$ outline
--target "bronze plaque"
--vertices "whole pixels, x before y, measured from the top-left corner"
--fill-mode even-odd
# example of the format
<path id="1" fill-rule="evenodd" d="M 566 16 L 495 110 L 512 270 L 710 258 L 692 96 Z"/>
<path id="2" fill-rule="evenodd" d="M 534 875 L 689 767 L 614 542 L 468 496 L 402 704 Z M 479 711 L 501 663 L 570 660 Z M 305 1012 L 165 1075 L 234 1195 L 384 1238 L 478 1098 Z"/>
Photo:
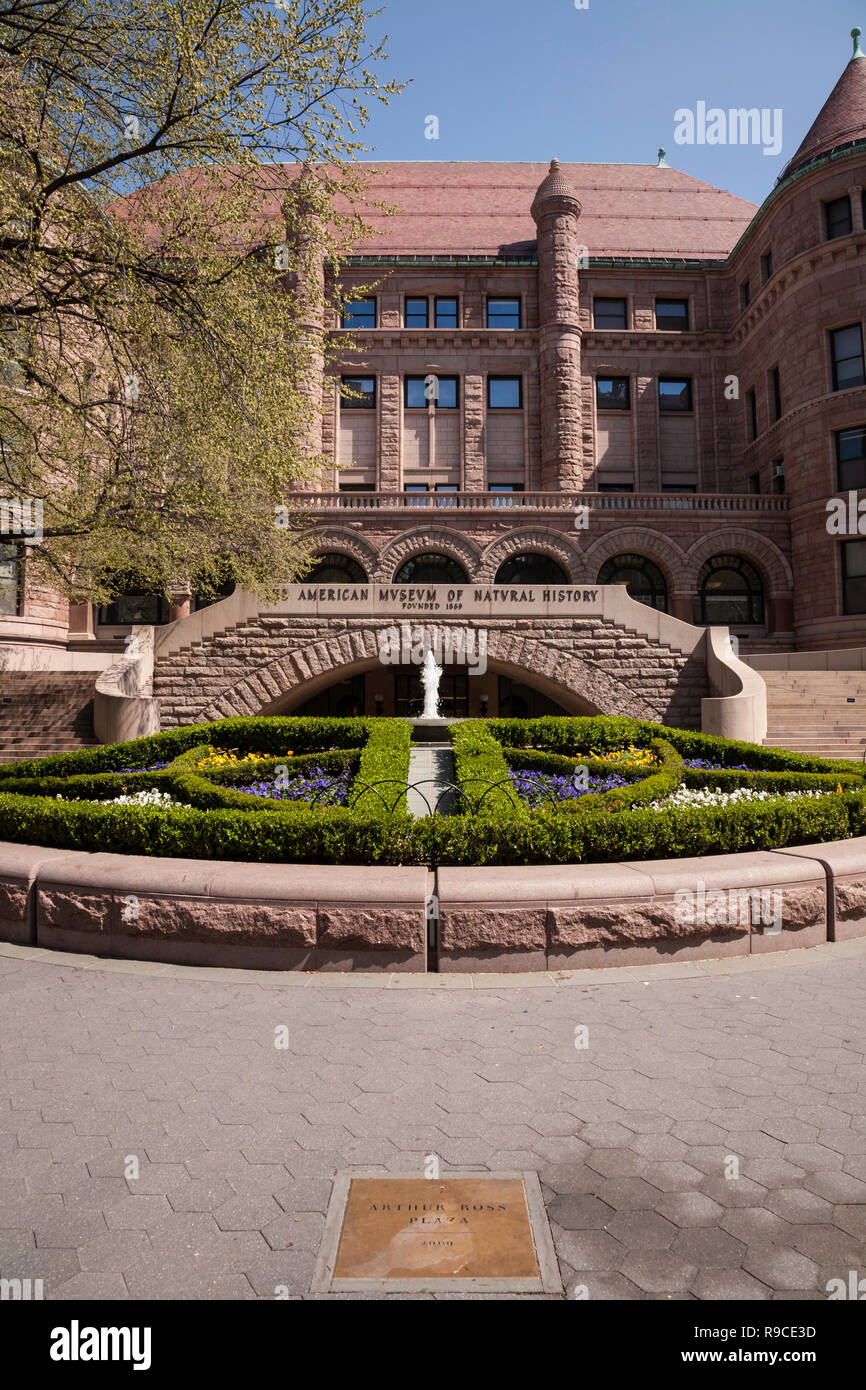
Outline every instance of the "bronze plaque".
<path id="1" fill-rule="evenodd" d="M 336 1279 L 364 1280 L 435 1279 L 539 1279 L 539 1271 L 523 1180 L 519 1178 L 482 1178 L 408 1178 L 364 1177 L 351 1180 L 334 1273 Z"/>

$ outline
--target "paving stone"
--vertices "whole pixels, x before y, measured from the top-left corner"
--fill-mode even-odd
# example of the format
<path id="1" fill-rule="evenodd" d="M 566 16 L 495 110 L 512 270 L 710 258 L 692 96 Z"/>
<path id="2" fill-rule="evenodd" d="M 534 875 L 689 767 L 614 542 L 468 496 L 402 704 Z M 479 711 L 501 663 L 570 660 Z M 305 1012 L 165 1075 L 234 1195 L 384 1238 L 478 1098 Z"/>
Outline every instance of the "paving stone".
<path id="1" fill-rule="evenodd" d="M 743 1270 L 778 1291 L 810 1290 L 816 1287 L 818 1270 L 815 1263 L 793 1250 L 775 1246 L 755 1246 L 748 1249 L 742 1263 Z"/>
<path id="2" fill-rule="evenodd" d="M 0 1109 L 0 1185 L 8 1211 L 0 1239 L 0 1267 L 14 1277 L 46 1277 L 46 1296 L 189 1298 L 306 1299 L 334 1174 L 344 1166 L 420 1172 L 431 1151 L 448 1167 L 538 1170 L 567 1290 L 584 1284 L 591 1298 L 657 1300 L 825 1299 L 827 1280 L 866 1266 L 866 1071 L 854 1024 L 866 1016 L 866 955 L 792 960 L 717 962 L 707 973 L 558 983 L 461 981 L 461 987 L 317 978 L 253 983 L 250 975 L 96 964 L 84 971 L 0 953 L 0 990 L 17 974 L 29 984 L 3 996 L 20 1002 L 10 1016 L 5 1109 Z M 282 1017 L 290 1020 L 293 1051 L 276 1059 L 268 1042 Z M 572 1043 L 575 1020 L 590 1024 L 594 1049 L 576 1055 Z M 141 1160 L 140 1179 L 124 1181 L 127 1154 Z M 740 1178 L 725 1178 L 731 1153 L 740 1156 Z M 28 1147 L 11 1147 L 20 1132 Z"/>
<path id="3" fill-rule="evenodd" d="M 546 1204 L 550 1222 L 566 1230 L 575 1230 L 599 1228 L 606 1226 L 613 1214 L 613 1208 L 598 1198 L 589 1194 L 558 1197 Z"/>
<path id="4" fill-rule="evenodd" d="M 605 1231 L 591 1230 L 578 1231 L 566 1230 L 558 1233 L 555 1243 L 558 1256 L 574 1269 L 617 1270 L 626 1252 L 622 1244 Z"/>
<path id="5" fill-rule="evenodd" d="M 708 1227 L 704 1226 L 685 1229 L 679 1232 L 672 1248 L 673 1252 L 687 1261 L 701 1268 L 725 1267 L 738 1268 L 741 1264 L 747 1247 L 727 1232 L 717 1227 Z"/>
<path id="6" fill-rule="evenodd" d="M 607 1224 L 606 1229 L 629 1250 L 653 1250 L 670 1249 L 679 1234 L 679 1228 L 656 1212 L 646 1211 L 623 1210 L 614 1214 Z"/>
<path id="7" fill-rule="evenodd" d="M 833 1209 L 831 1203 L 811 1192 L 796 1188 L 786 1188 L 772 1193 L 767 1199 L 766 1208 L 791 1223 L 807 1222 L 822 1223 L 833 1219 Z"/>
<path id="8" fill-rule="evenodd" d="M 644 1254 L 631 1253 L 620 1267 L 623 1275 L 647 1294 L 671 1294 L 688 1292 L 697 1274 L 696 1266 L 667 1251 L 652 1251 Z"/>

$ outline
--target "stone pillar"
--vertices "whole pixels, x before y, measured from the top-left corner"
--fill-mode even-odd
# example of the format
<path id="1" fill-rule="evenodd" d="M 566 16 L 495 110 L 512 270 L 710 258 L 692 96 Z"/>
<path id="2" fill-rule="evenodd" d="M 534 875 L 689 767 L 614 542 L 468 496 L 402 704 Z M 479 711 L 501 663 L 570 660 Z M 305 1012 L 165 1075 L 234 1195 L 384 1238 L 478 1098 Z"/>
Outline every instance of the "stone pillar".
<path id="1" fill-rule="evenodd" d="M 793 598 L 791 593 L 771 595 L 768 604 L 768 633 L 791 633 L 794 629 Z"/>
<path id="2" fill-rule="evenodd" d="M 310 415 L 301 433 L 302 451 L 306 458 L 322 455 L 322 421 L 324 361 L 325 277 L 324 262 L 318 224 L 322 215 L 321 192 L 311 171 L 306 167 L 291 186 L 283 203 L 286 240 L 290 261 L 295 265 L 295 273 L 287 277 L 286 287 L 295 297 L 298 321 L 309 342 L 310 364 L 299 389 L 309 402 Z M 297 482 L 294 489 L 302 491 L 322 489 L 329 483 L 323 466 L 315 474 Z"/>
<path id="3" fill-rule="evenodd" d="M 672 593 L 671 598 L 671 616 L 689 624 L 694 624 L 694 600 L 692 594 L 682 593 Z"/>
<path id="4" fill-rule="evenodd" d="M 863 192 L 862 184 L 849 187 L 848 191 L 851 202 L 852 224 L 852 232 L 857 233 L 864 231 L 863 202 L 862 196 Z"/>
<path id="5" fill-rule="evenodd" d="M 485 414 L 485 382 L 482 376 L 466 375 L 463 382 L 464 452 L 462 487 L 467 491 L 474 492 L 487 490 L 484 432 Z"/>
<path id="6" fill-rule="evenodd" d="M 188 617 L 191 611 L 192 592 L 188 584 L 172 585 L 170 594 L 169 621 L 173 622 Z"/>
<path id="7" fill-rule="evenodd" d="M 561 171 L 558 161 L 553 159 L 548 175 L 537 191 L 531 211 L 537 226 L 538 256 L 540 408 L 541 422 L 541 481 L 543 490 L 582 491 L 584 481 L 581 417 L 581 332 L 579 324 L 578 260 L 580 241 L 578 224 L 581 208 L 575 189 Z"/>
<path id="8" fill-rule="evenodd" d="M 379 393 L 378 464 L 377 486 L 379 491 L 396 492 L 402 489 L 401 457 L 402 419 L 403 402 L 400 376 L 382 373 L 379 378 Z"/>
<path id="9" fill-rule="evenodd" d="M 95 640 L 95 616 L 96 610 L 93 604 L 86 603 L 78 604 L 70 603 L 68 623 L 69 637 L 77 641 Z"/>

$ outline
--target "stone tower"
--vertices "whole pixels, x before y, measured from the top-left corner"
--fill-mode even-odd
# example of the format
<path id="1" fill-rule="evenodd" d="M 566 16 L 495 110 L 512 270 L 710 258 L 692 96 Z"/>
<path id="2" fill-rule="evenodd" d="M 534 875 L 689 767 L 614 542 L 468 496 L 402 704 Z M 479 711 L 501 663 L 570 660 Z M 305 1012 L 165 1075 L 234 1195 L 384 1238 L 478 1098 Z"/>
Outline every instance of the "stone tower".
<path id="1" fill-rule="evenodd" d="M 580 242 L 578 222 L 582 208 L 574 188 L 554 158 L 548 174 L 537 191 L 530 211 L 537 226 L 538 256 L 540 408 L 541 416 L 541 476 L 543 490 L 582 491 L 584 476 L 582 452 L 581 401 L 581 333 L 579 325 L 579 294 L 578 263 Z"/>

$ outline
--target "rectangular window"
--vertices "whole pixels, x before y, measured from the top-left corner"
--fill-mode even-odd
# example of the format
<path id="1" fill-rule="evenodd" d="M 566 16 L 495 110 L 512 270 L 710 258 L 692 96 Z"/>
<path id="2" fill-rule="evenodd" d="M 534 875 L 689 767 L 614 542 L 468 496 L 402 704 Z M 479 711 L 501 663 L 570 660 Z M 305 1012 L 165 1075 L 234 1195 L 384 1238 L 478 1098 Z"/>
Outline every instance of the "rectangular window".
<path id="1" fill-rule="evenodd" d="M 455 329 L 459 327 L 458 318 L 458 300 L 454 298 L 436 297 L 435 302 L 435 327 L 440 328 L 451 328 Z"/>
<path id="2" fill-rule="evenodd" d="M 750 303 L 751 297 L 750 282 L 747 280 L 740 285 L 740 310 L 742 311 L 746 309 Z"/>
<path id="3" fill-rule="evenodd" d="M 521 329 L 521 304 L 519 299 L 487 299 L 487 325 L 488 329 L 511 330 Z"/>
<path id="4" fill-rule="evenodd" d="M 459 405 L 459 380 L 456 376 L 437 377 L 437 393 L 435 399 L 437 408 L 441 410 L 457 409 Z"/>
<path id="5" fill-rule="evenodd" d="M 866 613 L 866 540 L 852 540 L 842 544 L 841 548 L 842 560 L 843 610 L 845 614 L 859 614 Z"/>
<path id="6" fill-rule="evenodd" d="M 838 487 L 843 491 L 866 489 L 866 428 L 858 427 L 836 433 L 836 446 Z"/>
<path id="7" fill-rule="evenodd" d="M 376 379 L 372 377 L 362 377 L 342 376 L 341 381 L 341 409 L 376 409 Z"/>
<path id="8" fill-rule="evenodd" d="M 761 270 L 762 282 L 765 283 L 770 280 L 773 274 L 773 257 L 772 250 L 769 250 L 761 256 Z"/>
<path id="9" fill-rule="evenodd" d="M 453 376 L 439 377 L 432 373 L 425 377 L 406 377 L 404 384 L 404 400 L 407 408 L 426 408 L 429 402 L 434 401 L 438 409 L 456 409 L 459 404 L 459 379 Z"/>
<path id="10" fill-rule="evenodd" d="M 671 378 L 660 378 L 658 383 L 659 407 L 660 411 L 689 411 L 693 410 L 692 391 L 692 378 L 675 379 Z"/>
<path id="11" fill-rule="evenodd" d="M 749 442 L 753 441 L 757 438 L 758 430 L 756 393 L 754 389 L 750 389 L 747 393 L 746 398 L 747 422 L 747 434 Z"/>
<path id="12" fill-rule="evenodd" d="M 429 324 L 429 302 L 427 298 L 406 298 L 405 303 L 405 327 L 410 328 L 427 328 Z"/>
<path id="13" fill-rule="evenodd" d="M 864 372 L 862 328 L 860 323 L 831 331 L 831 351 L 833 367 L 833 390 L 840 390 L 864 385 L 865 379 Z"/>
<path id="14" fill-rule="evenodd" d="M 669 299 L 656 299 L 656 328 L 661 331 L 689 331 L 689 305 L 688 300 Z"/>
<path id="15" fill-rule="evenodd" d="M 488 409 L 522 409 L 522 377 L 488 377 Z"/>
<path id="16" fill-rule="evenodd" d="M 593 303 L 594 328 L 606 330 L 628 329 L 627 302 L 626 298 L 601 298 L 595 297 Z"/>
<path id="17" fill-rule="evenodd" d="M 613 377 L 607 378 L 597 377 L 596 382 L 596 404 L 598 410 L 630 410 L 630 379 L 626 377 Z"/>
<path id="18" fill-rule="evenodd" d="M 770 377 L 770 393 L 772 402 L 773 416 L 773 422 L 777 421 L 781 418 L 782 412 L 780 373 L 779 366 L 771 368 Z"/>
<path id="19" fill-rule="evenodd" d="M 597 491 L 601 493 L 633 493 L 635 486 L 631 483 L 597 483 Z"/>
<path id="20" fill-rule="evenodd" d="M 696 484 L 676 484 L 666 485 L 662 484 L 662 493 L 683 494 L 695 494 L 697 490 Z"/>
<path id="21" fill-rule="evenodd" d="M 773 493 L 779 495 L 785 493 L 786 487 L 784 464 L 783 458 L 778 458 L 772 461 L 771 468 L 771 484 Z"/>
<path id="22" fill-rule="evenodd" d="M 372 484 L 344 483 L 339 483 L 339 492 L 344 493 L 363 493 L 372 492 L 375 490 Z"/>
<path id="23" fill-rule="evenodd" d="M 832 239 L 849 234 L 852 230 L 852 214 L 850 198 L 848 194 L 824 204 L 826 233 L 828 239 Z"/>
<path id="24" fill-rule="evenodd" d="M 361 301 L 348 301 L 344 303 L 342 325 L 344 329 L 353 329 L 360 330 L 377 328 L 376 299 L 370 299 Z"/>
<path id="25" fill-rule="evenodd" d="M 749 493 L 755 495 L 759 495 L 761 491 L 761 486 L 760 473 L 756 472 L 749 475 L 748 484 Z"/>
<path id="26" fill-rule="evenodd" d="M 19 557 L 19 549 L 17 545 L 0 544 L 0 616 L 11 616 L 15 617 L 19 615 L 21 569 Z"/>

